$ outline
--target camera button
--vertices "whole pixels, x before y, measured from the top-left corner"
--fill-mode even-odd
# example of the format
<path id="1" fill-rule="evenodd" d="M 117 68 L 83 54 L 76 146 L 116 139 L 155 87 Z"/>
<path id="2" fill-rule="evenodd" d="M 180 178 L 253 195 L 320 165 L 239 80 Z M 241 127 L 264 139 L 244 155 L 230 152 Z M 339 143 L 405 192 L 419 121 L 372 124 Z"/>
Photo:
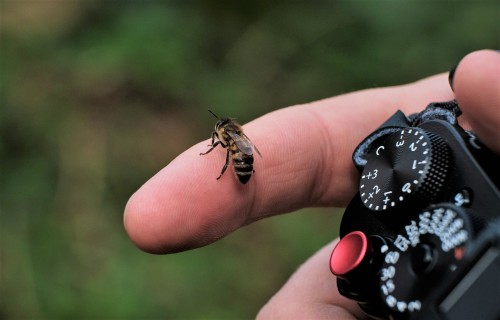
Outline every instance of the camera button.
<path id="1" fill-rule="evenodd" d="M 360 265 L 366 255 L 368 247 L 368 240 L 366 235 L 360 231 L 354 231 L 342 237 L 333 251 L 330 260 L 330 268 L 332 273 L 337 276 L 342 277 L 353 270 Z"/>

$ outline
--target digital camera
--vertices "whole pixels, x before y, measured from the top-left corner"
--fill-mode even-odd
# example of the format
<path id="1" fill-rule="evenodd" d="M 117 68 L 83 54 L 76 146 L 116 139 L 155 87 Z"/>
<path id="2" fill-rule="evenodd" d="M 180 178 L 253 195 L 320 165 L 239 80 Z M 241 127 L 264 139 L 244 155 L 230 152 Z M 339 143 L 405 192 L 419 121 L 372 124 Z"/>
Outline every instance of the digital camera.
<path id="1" fill-rule="evenodd" d="M 457 120 L 461 112 L 456 101 L 432 103 L 422 112 L 408 117 L 399 110 L 358 146 L 353 155 L 353 161 L 360 173 L 359 190 L 346 209 L 340 227 L 340 240 L 331 255 L 330 269 L 337 278 L 338 291 L 344 296 L 356 301 L 367 315 L 380 319 L 500 319 L 500 157 L 484 146 L 473 133 L 460 127 Z"/>

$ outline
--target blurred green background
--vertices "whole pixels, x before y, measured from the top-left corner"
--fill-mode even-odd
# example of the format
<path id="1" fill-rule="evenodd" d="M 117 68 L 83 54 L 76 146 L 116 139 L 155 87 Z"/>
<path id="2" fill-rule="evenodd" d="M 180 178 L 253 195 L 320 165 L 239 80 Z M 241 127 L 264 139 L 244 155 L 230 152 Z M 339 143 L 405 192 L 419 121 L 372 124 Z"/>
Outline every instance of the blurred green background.
<path id="1" fill-rule="evenodd" d="M 336 236 L 342 209 L 308 209 L 255 223 L 208 247 L 174 255 L 156 256 L 140 252 L 128 239 L 122 227 L 122 211 L 129 196 L 152 175 L 195 142 L 208 138 L 215 120 L 206 111 L 208 106 L 219 114 L 236 117 L 244 123 L 277 108 L 307 102 L 358 89 L 404 83 L 448 70 L 465 54 L 479 48 L 500 48 L 499 1 L 215 1 L 158 1 L 0 0 L 0 100 L 1 204 L 0 319 L 250 319 L 306 257 Z"/>

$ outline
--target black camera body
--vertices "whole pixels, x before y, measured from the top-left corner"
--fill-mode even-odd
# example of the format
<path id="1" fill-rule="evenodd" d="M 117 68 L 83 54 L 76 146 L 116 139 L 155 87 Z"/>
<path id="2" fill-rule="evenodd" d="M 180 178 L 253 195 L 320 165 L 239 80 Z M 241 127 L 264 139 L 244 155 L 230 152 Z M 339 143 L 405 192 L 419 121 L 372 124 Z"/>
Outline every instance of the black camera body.
<path id="1" fill-rule="evenodd" d="M 462 129 L 457 122 L 460 111 L 455 101 L 441 103 L 432 103 L 423 112 L 406 117 L 400 110 L 358 146 L 353 155 L 353 160 L 361 175 L 359 191 L 345 210 L 340 229 L 340 241 L 333 251 L 330 261 L 330 270 L 336 275 L 339 293 L 357 302 L 367 315 L 380 319 L 500 319 L 500 157 L 481 144 L 472 133 Z"/>

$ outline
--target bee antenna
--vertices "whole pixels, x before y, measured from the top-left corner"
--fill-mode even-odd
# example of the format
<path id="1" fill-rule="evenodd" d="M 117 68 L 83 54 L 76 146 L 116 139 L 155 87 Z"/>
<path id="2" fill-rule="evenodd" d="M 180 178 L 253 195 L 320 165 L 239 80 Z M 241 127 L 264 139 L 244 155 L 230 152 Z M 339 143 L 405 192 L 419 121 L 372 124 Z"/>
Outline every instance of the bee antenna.
<path id="1" fill-rule="evenodd" d="M 216 114 L 209 109 L 207 110 L 218 119 L 220 119 Z"/>

